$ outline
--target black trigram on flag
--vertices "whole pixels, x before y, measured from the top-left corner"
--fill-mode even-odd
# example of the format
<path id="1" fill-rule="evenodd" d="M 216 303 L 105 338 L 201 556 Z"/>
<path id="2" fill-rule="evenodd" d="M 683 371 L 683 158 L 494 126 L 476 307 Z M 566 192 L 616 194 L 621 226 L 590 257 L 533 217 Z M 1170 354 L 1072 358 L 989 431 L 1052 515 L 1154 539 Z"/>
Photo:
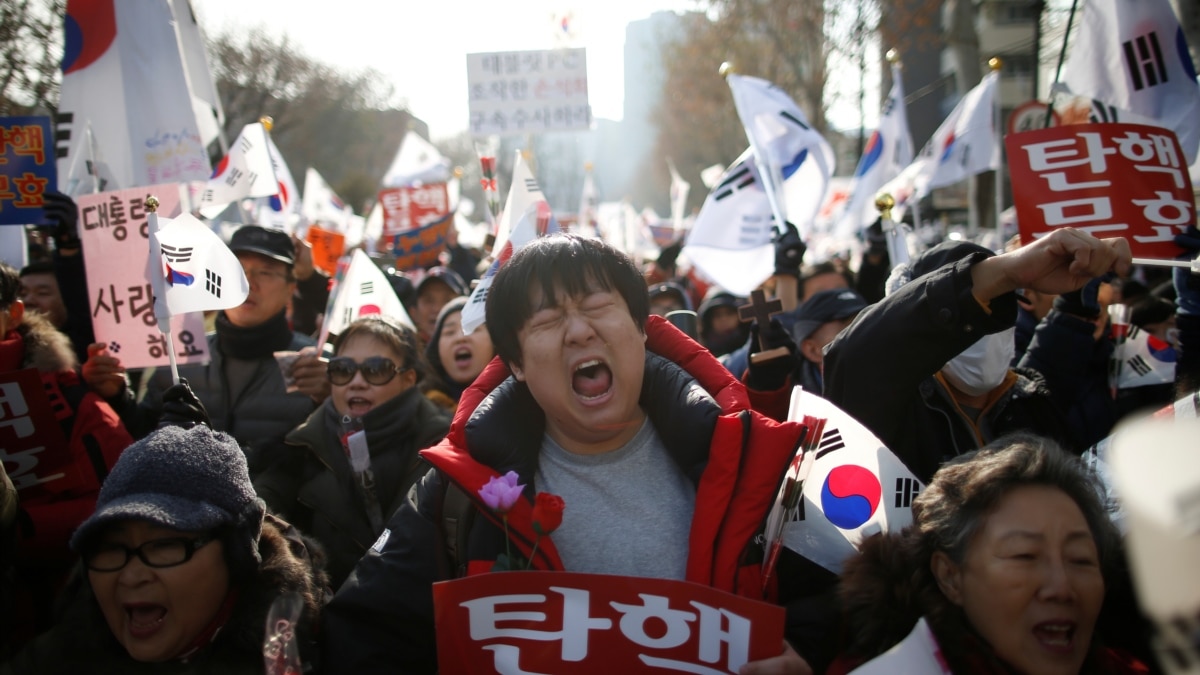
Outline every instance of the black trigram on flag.
<path id="1" fill-rule="evenodd" d="M 819 460 L 825 455 L 845 447 L 842 437 L 839 430 L 835 428 L 829 428 L 824 431 L 814 459 Z"/>
<path id="2" fill-rule="evenodd" d="M 920 491 L 920 482 L 913 478 L 898 477 L 896 480 L 895 503 L 895 508 L 909 507 Z"/>
<path id="3" fill-rule="evenodd" d="M 1096 99 L 1092 99 L 1092 107 L 1089 116 L 1089 121 L 1093 123 L 1115 123 L 1120 122 L 1118 108 L 1104 103 Z"/>
<path id="4" fill-rule="evenodd" d="M 779 112 L 779 115 L 789 121 L 806 130 L 811 129 L 806 123 L 793 115 L 788 111 L 784 110 Z"/>
<path id="5" fill-rule="evenodd" d="M 222 277 L 211 270 L 206 269 L 205 276 L 205 288 L 209 293 L 218 298 L 222 297 L 221 296 Z"/>
<path id="6" fill-rule="evenodd" d="M 235 167 L 230 167 L 224 181 L 228 186 L 234 186 L 244 174 L 243 171 Z"/>
<path id="7" fill-rule="evenodd" d="M 1134 357 L 1126 361 L 1127 365 L 1136 372 L 1140 376 L 1144 376 L 1152 371 L 1152 366 L 1147 363 L 1141 355 L 1135 355 Z"/>
<path id="8" fill-rule="evenodd" d="M 366 295 L 373 294 L 373 281 L 365 281 L 360 284 L 360 294 Z"/>
<path id="9" fill-rule="evenodd" d="M 746 164 L 742 164 L 738 170 L 731 174 L 715 188 L 714 200 L 719 201 L 731 195 L 735 192 L 753 184 L 755 180 L 753 173 Z"/>
<path id="10" fill-rule="evenodd" d="M 169 264 L 177 264 L 187 262 L 191 259 L 193 247 L 177 247 L 164 244 L 160 246 L 163 256 Z"/>
<path id="11" fill-rule="evenodd" d="M 1168 76 L 1156 32 L 1151 32 L 1123 43 L 1123 49 L 1126 67 L 1132 81 L 1135 91 L 1167 82 Z"/>
<path id="12" fill-rule="evenodd" d="M 525 183 L 526 189 L 530 192 L 540 192 L 540 189 L 535 179 L 531 178 L 526 178 Z"/>
<path id="13" fill-rule="evenodd" d="M 254 147 L 254 143 L 250 139 L 245 136 L 240 136 L 240 141 L 239 145 L 243 153 L 247 153 Z"/>
<path id="14" fill-rule="evenodd" d="M 61 159 L 68 156 L 71 137 L 71 127 L 73 123 L 73 113 L 69 112 L 59 112 L 55 118 L 55 154 L 56 158 Z"/>

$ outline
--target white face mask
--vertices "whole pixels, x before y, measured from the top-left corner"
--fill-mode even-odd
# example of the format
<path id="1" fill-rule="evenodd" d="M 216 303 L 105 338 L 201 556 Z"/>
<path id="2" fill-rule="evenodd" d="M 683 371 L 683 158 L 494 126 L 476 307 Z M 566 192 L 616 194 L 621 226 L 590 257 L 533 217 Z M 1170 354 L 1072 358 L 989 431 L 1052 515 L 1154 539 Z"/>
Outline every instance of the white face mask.
<path id="1" fill-rule="evenodd" d="M 1008 371 L 1010 363 L 1015 353 L 1014 341 L 1015 327 L 998 333 L 985 336 L 962 352 L 943 367 L 942 372 L 946 379 L 958 389 L 972 397 L 987 394 L 1002 383 Z"/>

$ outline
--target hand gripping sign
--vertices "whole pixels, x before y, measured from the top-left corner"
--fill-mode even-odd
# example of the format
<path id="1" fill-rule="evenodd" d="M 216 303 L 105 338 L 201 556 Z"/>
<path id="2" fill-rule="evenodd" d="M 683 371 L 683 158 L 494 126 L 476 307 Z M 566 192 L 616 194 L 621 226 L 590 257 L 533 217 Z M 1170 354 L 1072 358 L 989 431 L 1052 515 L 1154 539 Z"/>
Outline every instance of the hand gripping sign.
<path id="1" fill-rule="evenodd" d="M 1188 169 L 1178 141 L 1172 132 L 1160 127 L 1119 123 L 1062 126 L 1009 135 L 1005 139 L 1022 244 L 1030 242 L 1060 227 L 1074 227 L 1099 237 L 1119 236 L 1128 240 L 1134 256 L 1162 259 L 1174 258 L 1184 252 L 1172 240 L 1197 220 Z"/>
<path id="2" fill-rule="evenodd" d="M 780 655 L 783 636 L 784 609 L 690 582 L 578 573 L 530 572 L 485 574 L 433 584 L 439 668 L 442 672 L 497 673 L 504 675 L 531 675 L 568 672 L 581 675 L 623 672 L 736 673 L 744 663 Z"/>

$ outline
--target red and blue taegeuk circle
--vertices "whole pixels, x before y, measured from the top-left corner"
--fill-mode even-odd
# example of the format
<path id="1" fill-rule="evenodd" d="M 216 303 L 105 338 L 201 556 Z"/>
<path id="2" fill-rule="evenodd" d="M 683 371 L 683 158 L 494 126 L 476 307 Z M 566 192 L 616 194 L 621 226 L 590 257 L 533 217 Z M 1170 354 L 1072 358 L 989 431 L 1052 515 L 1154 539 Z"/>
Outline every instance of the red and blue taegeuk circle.
<path id="1" fill-rule="evenodd" d="M 881 500 L 882 488 L 878 478 L 869 469 L 856 465 L 848 464 L 834 467 L 826 477 L 821 490 L 821 507 L 827 519 L 841 529 L 848 530 L 859 528 L 869 520 L 875 512 Z"/>

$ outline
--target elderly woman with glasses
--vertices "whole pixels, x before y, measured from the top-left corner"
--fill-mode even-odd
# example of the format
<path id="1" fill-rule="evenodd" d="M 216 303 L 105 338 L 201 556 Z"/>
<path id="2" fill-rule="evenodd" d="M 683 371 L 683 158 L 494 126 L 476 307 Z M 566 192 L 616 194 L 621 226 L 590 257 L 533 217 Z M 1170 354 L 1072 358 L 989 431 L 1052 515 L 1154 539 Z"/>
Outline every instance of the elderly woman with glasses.
<path id="1" fill-rule="evenodd" d="M 285 447 L 274 455 L 281 459 L 255 480 L 255 487 L 270 508 L 325 545 L 330 576 L 336 588 L 348 576 L 359 559 L 381 534 L 388 519 L 425 469 L 416 453 L 444 438 L 449 425 L 448 415 L 422 395 L 417 386 L 426 369 L 414 330 L 377 316 L 354 321 L 334 340 L 334 355 L 326 366 L 332 394 L 308 419 L 285 437 Z"/>
<path id="2" fill-rule="evenodd" d="M 58 622 L 0 668 L 0 673 L 74 674 L 78 673 L 233 674 L 264 673 L 264 645 L 278 646 L 296 668 L 315 668 L 318 611 L 331 591 L 314 552 L 295 528 L 268 514 L 252 488 L 243 451 L 232 437 L 199 424 L 190 428 L 162 427 L 126 449 L 101 488 L 94 513 L 75 531 L 69 546 L 81 555 L 82 571 L 69 586 Z M 267 619 L 273 615 L 286 623 L 272 622 L 276 630 L 267 635 Z"/>

